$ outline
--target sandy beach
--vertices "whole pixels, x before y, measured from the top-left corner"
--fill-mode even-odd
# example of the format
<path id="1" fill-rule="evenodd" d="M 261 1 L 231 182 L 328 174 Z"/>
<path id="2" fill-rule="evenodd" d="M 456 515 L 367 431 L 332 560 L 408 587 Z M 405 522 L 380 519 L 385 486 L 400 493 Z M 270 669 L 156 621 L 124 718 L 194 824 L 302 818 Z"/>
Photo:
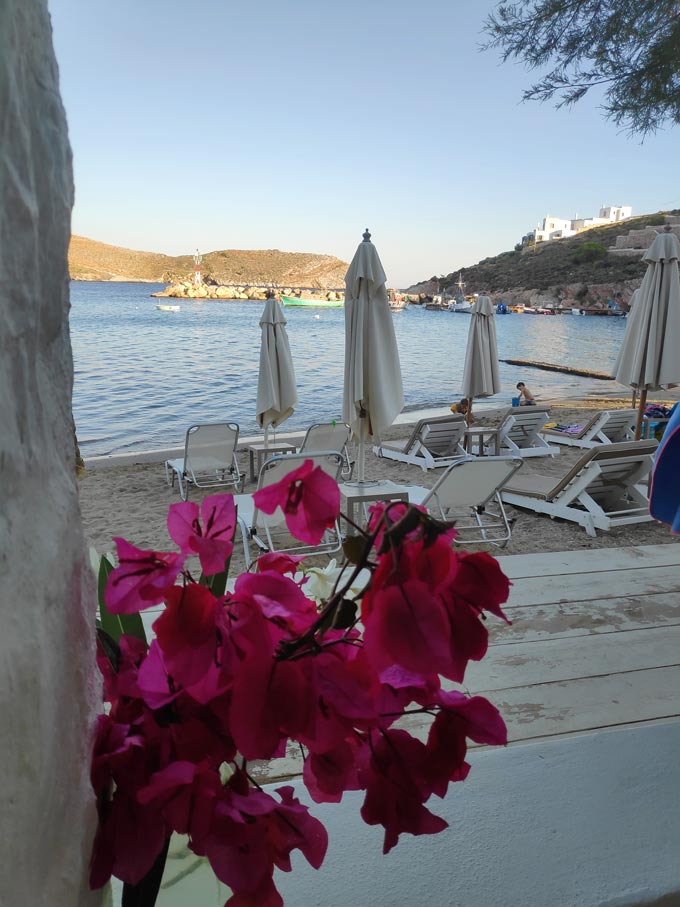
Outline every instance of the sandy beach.
<path id="1" fill-rule="evenodd" d="M 166 550 L 173 547 L 167 536 L 165 525 L 169 505 L 179 500 L 177 485 L 172 489 L 166 484 L 162 462 L 136 462 L 132 455 L 128 464 L 109 466 L 104 460 L 89 466 L 79 483 L 82 514 L 87 541 L 100 552 L 113 550 L 112 536 L 122 536 L 135 545 Z M 514 519 L 512 539 L 502 554 L 517 554 L 666 543 L 678 544 L 666 526 L 653 522 L 618 528 L 608 532 L 598 532 L 597 539 L 589 538 L 583 529 L 575 524 L 509 507 L 509 515 Z M 367 479 L 389 479 L 399 484 L 432 487 L 441 474 L 441 470 L 422 471 L 419 467 L 379 458 L 368 452 L 366 464 Z M 565 424 L 582 423 L 592 415 L 593 410 L 630 406 L 630 396 L 593 396 L 583 400 L 559 401 L 551 404 L 551 419 Z M 531 458 L 521 469 L 546 475 L 562 475 L 577 460 L 581 452 L 577 449 L 562 446 L 560 456 Z M 245 567 L 240 542 L 236 545 L 231 575 Z M 655 400 L 672 404 L 680 395 L 677 391 L 654 395 Z M 389 433 L 391 438 L 409 436 L 408 426 L 400 425 Z M 484 413 L 476 423 L 493 424 L 494 416 Z M 247 454 L 243 452 L 238 455 L 242 471 L 247 470 Z M 192 489 L 190 500 L 200 501 L 204 494 Z M 247 481 L 244 490 L 249 493 L 255 490 L 255 485 Z"/>

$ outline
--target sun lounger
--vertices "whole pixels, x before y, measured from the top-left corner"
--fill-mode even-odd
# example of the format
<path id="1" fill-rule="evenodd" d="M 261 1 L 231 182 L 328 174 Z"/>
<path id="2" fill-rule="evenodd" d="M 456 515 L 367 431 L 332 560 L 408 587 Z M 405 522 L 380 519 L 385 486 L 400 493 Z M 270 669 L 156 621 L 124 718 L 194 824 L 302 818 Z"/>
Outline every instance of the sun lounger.
<path id="1" fill-rule="evenodd" d="M 231 486 L 237 491 L 241 481 L 241 476 L 235 453 L 239 434 L 239 426 L 234 423 L 217 423 L 191 426 L 187 432 L 185 442 L 185 452 L 182 458 L 165 461 L 165 475 L 167 484 L 174 486 L 174 480 L 177 475 L 181 499 L 187 500 L 190 485 L 203 489 L 216 487 Z"/>
<path id="2" fill-rule="evenodd" d="M 571 431 L 544 428 L 542 432 L 543 437 L 555 443 L 587 449 L 603 444 L 612 444 L 634 439 L 637 414 L 635 410 L 629 409 L 621 409 L 596 413 L 590 420 L 577 431 Z"/>
<path id="3" fill-rule="evenodd" d="M 343 479 L 348 480 L 352 477 L 354 462 L 349 458 L 348 445 L 350 434 L 350 429 L 348 425 L 342 422 L 331 422 L 327 423 L 315 423 L 308 428 L 298 453 L 307 453 L 317 451 L 333 451 L 337 450 L 342 452 L 345 460 L 342 472 Z"/>
<path id="4" fill-rule="evenodd" d="M 280 507 L 272 515 L 264 514 L 255 507 L 252 494 L 242 494 L 234 496 L 239 526 L 241 531 L 246 565 L 249 570 L 252 561 L 248 544 L 253 541 L 261 552 L 276 551 L 307 555 L 330 553 L 340 550 L 342 543 L 339 524 L 328 530 L 318 547 L 293 540 L 291 545 L 291 538 L 285 527 L 285 519 Z M 258 481 L 258 490 L 279 481 L 286 475 L 299 467 L 304 462 L 311 459 L 315 466 L 319 466 L 338 482 L 345 463 L 343 454 L 337 451 L 316 451 L 304 454 L 281 454 L 270 457 L 262 466 Z M 281 533 L 285 538 L 279 539 Z M 276 541 L 283 541 L 282 545 Z"/>
<path id="5" fill-rule="evenodd" d="M 461 545 L 492 544 L 503 548 L 511 537 L 511 527 L 500 494 L 501 490 L 523 464 L 520 457 L 490 457 L 473 457 L 453 463 L 430 490 L 418 487 L 409 487 L 409 501 L 423 506 L 440 518 L 454 521 L 459 534 L 454 541 Z"/>
<path id="6" fill-rule="evenodd" d="M 525 407 L 513 407 L 507 411 L 498 430 L 498 454 L 503 455 L 527 457 L 548 456 L 557 456 L 560 452 L 559 447 L 552 446 L 540 435 L 549 415 L 549 407 L 527 406 Z"/>
<path id="7" fill-rule="evenodd" d="M 450 466 L 453 462 L 466 456 L 463 444 L 466 425 L 464 417 L 460 415 L 454 415 L 421 420 L 415 426 L 409 438 L 381 444 L 372 448 L 377 457 L 387 458 L 420 466 L 425 471 L 434 468 Z"/>
<path id="8" fill-rule="evenodd" d="M 650 521 L 647 491 L 643 484 L 649 472 L 657 445 L 655 439 L 602 445 L 587 450 L 563 477 L 557 478 L 540 475 L 524 474 L 508 482 L 501 493 L 502 500 L 512 505 L 578 523 L 590 537 L 595 537 L 597 528 L 607 531 L 614 527 Z"/>

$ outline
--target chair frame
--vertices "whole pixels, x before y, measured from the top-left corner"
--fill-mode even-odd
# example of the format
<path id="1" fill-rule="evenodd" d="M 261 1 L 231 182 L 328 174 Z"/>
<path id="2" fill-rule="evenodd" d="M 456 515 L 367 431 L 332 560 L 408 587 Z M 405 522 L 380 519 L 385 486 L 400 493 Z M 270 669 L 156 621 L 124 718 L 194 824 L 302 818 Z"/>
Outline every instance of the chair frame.
<path id="1" fill-rule="evenodd" d="M 511 540 L 512 528 L 501 497 L 501 489 L 523 465 L 524 461 L 517 456 L 495 456 L 475 457 L 470 456 L 451 465 L 431 489 L 418 488 L 409 488 L 409 501 L 435 511 L 437 516 L 444 520 L 450 520 L 456 511 L 457 501 L 448 505 L 444 496 L 452 476 L 457 481 L 462 481 L 466 471 L 487 469 L 491 466 L 500 463 L 508 464 L 508 471 L 499 483 L 490 483 L 486 493 L 475 503 L 466 502 L 461 506 L 471 512 L 466 523 L 456 517 L 455 524 L 459 534 L 454 540 L 454 544 L 467 546 L 487 544 L 502 548 Z"/>
<path id="2" fill-rule="evenodd" d="M 318 449 L 308 446 L 309 440 L 314 430 L 322 427 L 337 428 L 344 427 L 347 434 L 347 439 L 342 446 L 342 453 L 345 461 L 341 475 L 343 480 L 347 481 L 351 480 L 354 468 L 354 462 L 350 457 L 348 449 L 348 445 L 351 431 L 350 426 L 343 422 L 319 422 L 313 424 L 308 427 L 302 442 L 298 448 L 296 453 L 309 453 L 314 452 Z"/>
<path id="3" fill-rule="evenodd" d="M 238 444 L 239 430 L 238 424 L 230 422 L 223 423 L 208 423 L 196 424 L 189 427 L 186 433 L 183 458 L 165 460 L 165 474 L 166 482 L 170 487 L 174 487 L 175 474 L 178 480 L 180 496 L 183 501 L 188 500 L 189 489 L 190 485 L 203 489 L 231 486 L 238 491 L 241 484 L 242 477 L 236 456 L 236 449 Z M 217 428 L 222 427 L 229 429 L 233 434 L 233 441 L 230 465 L 220 464 L 207 469 L 193 468 L 191 460 L 191 442 L 196 434 L 203 428 Z"/>
<path id="4" fill-rule="evenodd" d="M 579 433 L 569 434 L 552 429 L 543 429 L 542 434 L 545 438 L 562 445 L 589 449 L 605 444 L 619 443 L 634 439 L 637 411 L 630 409 L 602 411 L 594 416 L 584 425 Z M 628 435 L 628 437 L 617 437 L 621 434 Z"/>
<path id="5" fill-rule="evenodd" d="M 270 530 L 283 523 L 280 507 L 273 515 L 264 514 L 254 505 L 253 494 L 241 494 L 234 497 L 237 510 L 237 519 L 241 534 L 247 570 L 253 561 L 250 555 L 249 542 L 254 542 L 261 554 L 273 551 L 308 555 L 331 554 L 342 549 L 343 539 L 337 519 L 333 528 L 328 530 L 318 546 L 301 543 L 297 545 L 277 547 Z M 277 481 L 309 459 L 326 470 L 337 483 L 340 478 L 345 462 L 343 453 L 336 451 L 316 451 L 307 453 L 290 453 L 274 455 L 263 463 L 258 479 L 258 490 Z M 271 481 L 266 481 L 268 473 Z"/>
<path id="6" fill-rule="evenodd" d="M 568 473 L 548 487 L 545 477 L 536 477 L 544 480 L 543 491 L 508 487 L 501 492 L 502 500 L 508 504 L 574 522 L 582 526 L 590 537 L 596 537 L 596 529 L 607 531 L 615 527 L 652 521 L 653 517 L 649 514 L 649 502 L 643 484 L 650 471 L 658 442 L 646 440 L 603 445 L 587 450 Z M 524 481 L 530 480 L 531 476 L 525 476 Z"/>
<path id="7" fill-rule="evenodd" d="M 499 454 L 514 455 L 524 458 L 543 456 L 559 456 L 560 448 L 552 446 L 539 434 L 548 418 L 549 408 L 532 405 L 523 407 L 514 407 L 507 411 L 498 430 L 498 444 Z M 527 444 L 517 443 L 519 439 Z M 539 424 L 542 417 L 544 422 Z"/>
<path id="8" fill-rule="evenodd" d="M 419 466 L 425 471 L 435 468 L 446 467 L 457 461 L 468 457 L 463 445 L 465 435 L 466 423 L 463 415 L 452 415 L 421 420 L 415 425 L 409 438 L 398 448 L 391 443 L 377 445 L 373 447 L 374 454 L 380 458 L 390 459 Z M 428 448 L 427 442 L 430 435 L 435 443 L 441 442 L 443 436 L 446 441 L 447 429 L 452 429 L 448 445 L 454 452 L 441 455 Z"/>

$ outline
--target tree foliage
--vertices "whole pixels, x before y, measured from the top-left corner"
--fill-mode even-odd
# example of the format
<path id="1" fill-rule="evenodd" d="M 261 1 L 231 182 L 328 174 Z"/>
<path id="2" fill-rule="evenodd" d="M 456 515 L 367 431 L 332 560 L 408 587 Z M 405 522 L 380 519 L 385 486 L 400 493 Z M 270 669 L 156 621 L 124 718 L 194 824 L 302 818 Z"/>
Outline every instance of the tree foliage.
<path id="1" fill-rule="evenodd" d="M 669 122 L 680 123 L 680 4 L 675 0 L 534 0 L 518 3 L 503 0 L 485 21 L 484 31 L 490 37 L 484 48 L 501 48 L 504 61 L 514 59 L 524 62 L 530 70 L 546 68 L 547 72 L 523 93 L 524 100 L 549 100 L 557 97 L 556 107 L 574 104 L 595 86 L 604 89 L 604 108 L 607 117 L 633 134 L 647 135 Z"/>

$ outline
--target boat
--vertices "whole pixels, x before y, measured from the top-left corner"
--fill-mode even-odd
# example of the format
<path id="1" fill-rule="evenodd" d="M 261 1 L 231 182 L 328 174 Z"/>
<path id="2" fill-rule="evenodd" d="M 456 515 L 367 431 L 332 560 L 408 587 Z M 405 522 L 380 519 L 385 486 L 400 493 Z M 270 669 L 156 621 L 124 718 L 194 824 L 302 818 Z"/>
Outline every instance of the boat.
<path id="1" fill-rule="evenodd" d="M 282 295 L 281 299 L 283 306 L 308 307 L 331 308 L 344 306 L 344 300 L 339 300 L 315 299 L 291 297 Z"/>
<path id="2" fill-rule="evenodd" d="M 397 300 L 388 300 L 390 311 L 401 311 L 407 308 L 409 304 L 407 300 L 401 299 Z"/>
<path id="3" fill-rule="evenodd" d="M 155 309 L 162 311 L 178 312 L 181 308 L 180 305 L 162 304 L 157 304 Z"/>
<path id="4" fill-rule="evenodd" d="M 471 313 L 474 303 L 467 300 L 462 300 L 449 303 L 447 311 L 457 313 Z"/>

